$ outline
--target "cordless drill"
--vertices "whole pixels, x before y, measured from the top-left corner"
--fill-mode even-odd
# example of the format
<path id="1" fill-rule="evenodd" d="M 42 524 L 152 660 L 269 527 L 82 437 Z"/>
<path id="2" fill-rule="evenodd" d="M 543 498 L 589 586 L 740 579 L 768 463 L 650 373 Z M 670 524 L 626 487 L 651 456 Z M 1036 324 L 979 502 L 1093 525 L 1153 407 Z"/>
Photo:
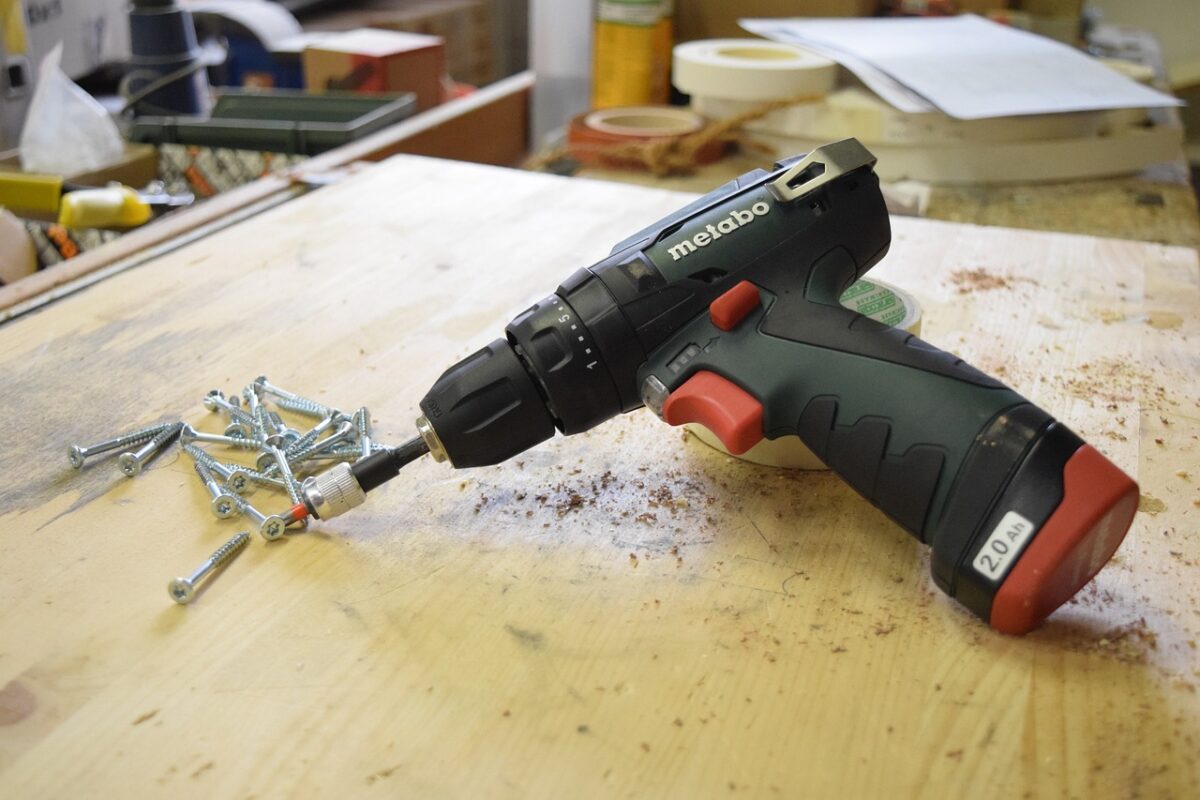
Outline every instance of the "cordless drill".
<path id="1" fill-rule="evenodd" d="M 1113 555 L 1131 524 L 1139 497 L 1136 483 L 1067 427 L 1002 383 L 906 332 L 882 325 L 838 304 L 842 293 L 885 255 L 891 242 L 889 220 L 871 155 L 857 140 L 849 139 L 746 173 L 617 244 L 606 259 L 574 273 L 553 293 L 513 319 L 502 337 L 450 367 L 422 399 L 416 438 L 307 480 L 302 490 L 306 507 L 318 519 L 333 517 L 363 502 L 367 493 L 424 453 L 461 468 L 498 464 L 560 433 L 577 434 L 644 405 L 671 425 L 701 422 L 737 455 L 761 440 L 796 434 L 830 469 L 907 531 L 932 547 L 932 577 L 943 590 L 1002 633 L 1027 633 L 1089 581 Z"/>

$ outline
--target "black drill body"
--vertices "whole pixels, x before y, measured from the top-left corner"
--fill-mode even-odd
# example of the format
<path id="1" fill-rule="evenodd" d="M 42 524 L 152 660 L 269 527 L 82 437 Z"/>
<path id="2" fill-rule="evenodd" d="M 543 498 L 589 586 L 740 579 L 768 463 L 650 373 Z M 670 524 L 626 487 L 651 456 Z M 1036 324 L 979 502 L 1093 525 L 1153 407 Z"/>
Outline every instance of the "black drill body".
<path id="1" fill-rule="evenodd" d="M 853 487 L 933 550 L 933 578 L 948 593 L 988 620 L 996 593 L 1030 541 L 1064 500 L 1064 465 L 1084 444 L 1074 433 L 1000 382 L 909 334 L 882 325 L 839 305 L 841 294 L 886 254 L 890 243 L 889 219 L 870 154 L 854 140 L 848 140 L 743 175 L 619 243 L 607 258 L 570 276 L 550 295 L 516 317 L 500 338 L 448 369 L 419 404 L 443 454 L 456 468 L 498 464 L 560 433 L 576 434 L 646 404 L 663 417 L 663 399 L 683 392 L 690 379 L 707 372 L 762 405 L 761 439 L 795 434 Z M 757 289 L 756 307 L 733 328 L 718 327 L 710 312 L 713 302 L 747 280 Z M 1007 548 L 992 564 L 984 548 Z M 995 542 L 1001 530 L 1010 531 L 1006 542 Z"/>

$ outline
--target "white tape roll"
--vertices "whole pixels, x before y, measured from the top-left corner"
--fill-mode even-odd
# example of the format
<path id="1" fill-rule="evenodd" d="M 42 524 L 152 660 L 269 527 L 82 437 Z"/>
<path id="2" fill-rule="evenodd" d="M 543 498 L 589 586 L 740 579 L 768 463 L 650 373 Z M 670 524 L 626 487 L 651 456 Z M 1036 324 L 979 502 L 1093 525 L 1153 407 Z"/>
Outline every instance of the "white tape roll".
<path id="1" fill-rule="evenodd" d="M 873 280 L 860 280 L 849 287 L 840 298 L 841 304 L 881 323 L 919 335 L 921 326 L 921 309 L 915 298 L 895 287 Z M 746 452 L 736 457 L 749 462 L 768 466 L 798 469 L 824 469 L 825 465 L 808 449 L 798 437 L 793 435 L 771 440 L 763 439 Z M 722 452 L 728 452 L 718 438 L 706 428 L 690 422 L 684 427 L 702 442 Z"/>
<path id="2" fill-rule="evenodd" d="M 805 94 L 824 94 L 833 90 L 837 79 L 837 65 L 824 57 L 791 45 L 756 39 L 715 39 L 684 43 L 674 47 L 672 81 L 682 93 L 716 98 L 761 101 L 779 100 Z"/>
<path id="3" fill-rule="evenodd" d="M 1035 141 L 1096 136 L 1111 126 L 1116 112 L 1097 111 L 995 118 L 983 120 L 958 120 L 937 112 L 907 114 L 890 106 L 866 89 L 851 87 L 832 92 L 825 100 L 782 108 L 744 124 L 746 129 L 754 132 L 801 138 L 833 141 L 852 136 L 866 144 L 931 145 L 950 143 Z M 711 120 L 725 119 L 754 109 L 757 103 L 694 94 L 691 99 L 693 110 Z"/>
<path id="4" fill-rule="evenodd" d="M 1170 161 L 1178 155 L 1183 129 L 1177 125 L 1163 124 L 1149 127 L 1138 126 L 1109 131 L 1105 135 L 1041 141 L 916 145 L 912 146 L 870 143 L 870 150 L 878 159 L 874 172 L 884 181 L 911 179 L 938 185 L 1000 185 L 1018 183 L 1036 183 L 1105 177 L 1135 173 L 1151 165 Z M 756 131 L 755 138 L 774 149 L 778 158 L 810 151 L 827 142 L 826 138 L 785 137 Z"/>

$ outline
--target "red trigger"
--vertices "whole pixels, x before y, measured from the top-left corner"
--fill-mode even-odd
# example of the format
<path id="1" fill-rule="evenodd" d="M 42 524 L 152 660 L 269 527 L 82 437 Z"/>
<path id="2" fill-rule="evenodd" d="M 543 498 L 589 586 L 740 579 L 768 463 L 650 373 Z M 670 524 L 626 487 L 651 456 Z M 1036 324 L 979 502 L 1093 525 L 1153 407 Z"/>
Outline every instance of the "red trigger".
<path id="1" fill-rule="evenodd" d="M 764 438 L 762 428 L 763 408 L 757 399 L 729 380 L 709 371 L 699 371 L 669 395 L 663 406 L 663 419 L 672 425 L 694 422 L 702 424 L 720 439 L 730 453 L 740 455 Z"/>

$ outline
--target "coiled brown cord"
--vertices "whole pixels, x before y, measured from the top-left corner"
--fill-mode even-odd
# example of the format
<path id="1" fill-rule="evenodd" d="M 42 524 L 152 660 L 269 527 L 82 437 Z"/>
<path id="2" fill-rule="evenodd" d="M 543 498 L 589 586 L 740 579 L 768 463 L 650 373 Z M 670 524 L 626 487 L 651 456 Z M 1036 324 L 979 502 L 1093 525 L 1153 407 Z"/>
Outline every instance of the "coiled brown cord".
<path id="1" fill-rule="evenodd" d="M 776 110 L 798 104 L 819 101 L 825 97 L 821 94 L 807 94 L 781 100 L 765 102 L 745 111 L 722 120 L 713 121 L 695 133 L 608 145 L 586 145 L 565 146 L 534 155 L 523 164 L 521 168 L 532 171 L 545 171 L 552 164 L 580 152 L 594 153 L 603 161 L 630 165 L 643 168 L 657 176 L 692 174 L 697 166 L 696 154 L 713 143 L 737 144 L 742 147 L 766 152 L 767 148 L 738 129 L 746 123 L 763 117 Z"/>

